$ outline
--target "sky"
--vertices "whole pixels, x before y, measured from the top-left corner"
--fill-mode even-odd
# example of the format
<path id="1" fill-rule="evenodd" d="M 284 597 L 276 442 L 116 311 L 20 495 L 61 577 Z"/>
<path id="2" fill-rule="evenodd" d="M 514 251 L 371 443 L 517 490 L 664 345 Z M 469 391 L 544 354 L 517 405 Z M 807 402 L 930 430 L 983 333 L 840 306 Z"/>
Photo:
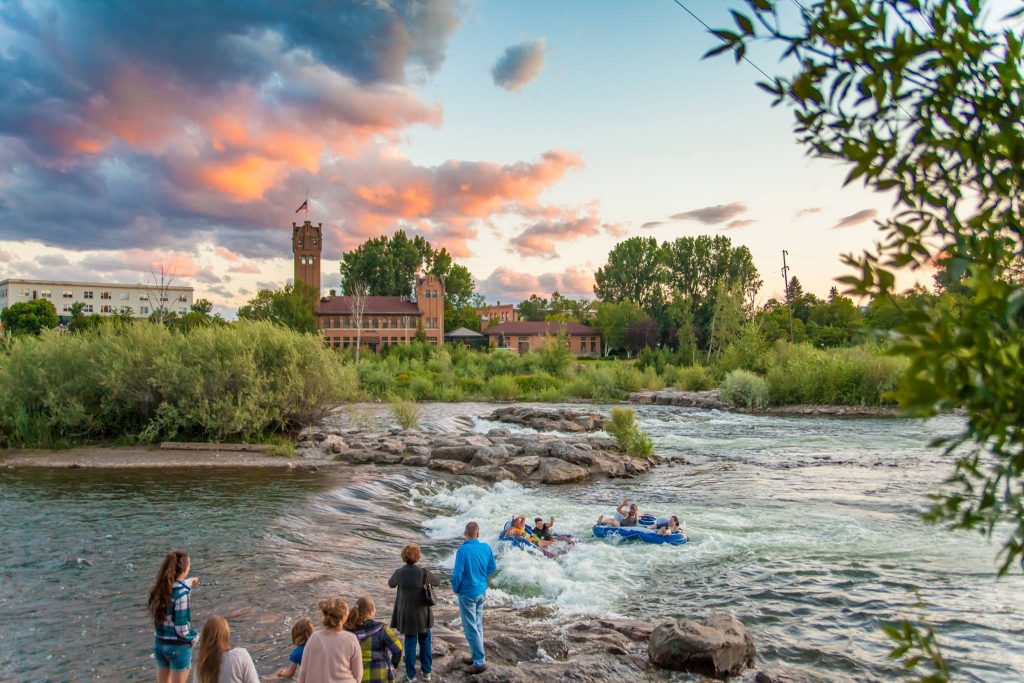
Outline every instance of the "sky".
<path id="1" fill-rule="evenodd" d="M 337 287 L 339 255 L 371 237 L 404 229 L 447 249 L 470 270 L 489 301 L 516 302 L 534 293 L 592 297 L 593 275 L 616 242 L 634 235 L 663 239 L 721 233 L 750 248 L 765 283 L 761 299 L 782 294 L 781 251 L 806 289 L 824 295 L 844 271 L 839 255 L 869 249 L 878 235 L 873 220 L 888 215 L 891 199 L 842 182 L 847 171 L 835 162 L 811 159 L 795 141 L 791 114 L 754 86 L 758 72 L 727 57 L 700 59 L 716 40 L 671 0 L 600 1 L 370 0 L 349 3 L 234 0 L 183 5 L 149 0 L 74 1 L 0 0 L 0 277 L 146 282 L 161 265 L 229 315 L 262 287 L 280 287 L 291 277 L 290 228 L 308 191 L 311 221 L 324 223 L 323 287 Z M 687 0 L 686 4 L 712 26 L 728 26 L 727 1 Z M 752 56 L 769 73 L 786 69 L 766 47 Z"/>

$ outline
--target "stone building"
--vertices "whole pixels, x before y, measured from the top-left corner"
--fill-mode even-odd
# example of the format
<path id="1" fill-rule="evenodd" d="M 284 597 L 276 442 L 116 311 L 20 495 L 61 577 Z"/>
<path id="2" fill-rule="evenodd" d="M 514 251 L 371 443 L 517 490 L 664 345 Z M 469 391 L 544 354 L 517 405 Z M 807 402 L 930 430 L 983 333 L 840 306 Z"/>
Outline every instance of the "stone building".
<path id="1" fill-rule="evenodd" d="M 316 311 L 318 323 L 327 346 L 340 349 L 356 347 L 357 339 L 360 347 L 369 350 L 378 350 L 390 345 L 411 343 L 421 327 L 429 343 L 443 345 L 444 326 L 445 286 L 442 278 L 435 275 L 427 275 L 416 280 L 413 297 L 395 296 L 329 296 L 320 298 Z M 307 220 L 301 225 L 293 223 L 294 279 L 308 284 L 320 291 L 320 261 L 323 247 L 322 224 L 313 225 Z"/>
<path id="2" fill-rule="evenodd" d="M 547 338 L 565 334 L 568 339 L 568 345 L 574 355 L 599 357 L 601 353 L 601 340 L 599 331 L 587 325 L 573 322 L 569 323 L 520 321 L 495 324 L 483 330 L 491 347 L 512 350 L 522 353 L 541 350 Z"/>

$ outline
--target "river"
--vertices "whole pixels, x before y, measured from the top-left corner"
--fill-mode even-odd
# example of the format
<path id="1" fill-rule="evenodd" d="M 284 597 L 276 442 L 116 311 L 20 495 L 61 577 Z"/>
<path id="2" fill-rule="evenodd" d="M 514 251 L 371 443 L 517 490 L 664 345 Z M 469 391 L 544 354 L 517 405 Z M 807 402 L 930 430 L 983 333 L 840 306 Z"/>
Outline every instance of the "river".
<path id="1" fill-rule="evenodd" d="M 849 683 L 900 679 L 878 623 L 905 615 L 929 621 L 962 680 L 991 682 L 1024 680 L 1024 577 L 995 578 L 997 546 L 972 533 L 944 531 L 919 520 L 926 497 L 950 471 L 950 464 L 926 442 L 961 427 L 955 416 L 922 421 L 758 417 L 669 407 L 641 406 L 637 417 L 661 454 L 685 457 L 692 465 L 659 468 L 645 476 L 573 486 L 528 488 L 514 483 L 479 484 L 417 468 L 339 468 L 326 472 L 250 470 L 0 470 L 0 681 L 152 681 L 151 632 L 145 613 L 145 595 L 164 551 L 187 547 L 202 585 L 194 595 L 194 619 L 220 612 L 231 620 L 235 642 L 250 648 L 263 675 L 286 663 L 290 622 L 312 612 L 317 598 L 335 593 L 353 597 L 365 592 L 387 599 L 386 583 L 404 543 L 420 542 L 429 565 L 449 568 L 465 521 L 478 519 L 491 540 L 510 513 L 556 515 L 556 528 L 581 535 L 583 544 L 555 562 L 499 547 L 499 572 L 492 580 L 491 600 L 515 604 L 552 603 L 566 620 L 581 613 L 645 619 L 697 616 L 728 609 L 752 629 L 763 666 L 786 666 L 812 680 Z M 593 520 L 627 495 L 649 511 L 679 514 L 692 540 L 683 547 L 609 544 L 588 533 Z M 425 405 L 424 423 L 434 429 L 453 429 L 490 408 L 479 404 Z M 478 419 L 473 427 L 483 432 L 494 425 Z"/>

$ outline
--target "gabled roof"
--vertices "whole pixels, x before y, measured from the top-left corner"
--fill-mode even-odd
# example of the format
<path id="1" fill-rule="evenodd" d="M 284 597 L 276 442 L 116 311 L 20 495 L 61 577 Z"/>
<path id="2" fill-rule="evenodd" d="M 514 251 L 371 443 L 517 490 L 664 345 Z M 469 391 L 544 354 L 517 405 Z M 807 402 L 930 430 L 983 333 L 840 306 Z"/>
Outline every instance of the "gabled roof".
<path id="1" fill-rule="evenodd" d="M 479 333 L 464 327 L 460 327 L 444 335 L 447 338 L 460 338 L 464 339 L 479 338 L 483 338 L 485 335 Z"/>
<path id="2" fill-rule="evenodd" d="M 489 327 L 483 332 L 487 336 L 507 335 L 528 336 L 555 336 L 562 332 L 571 335 L 599 335 L 599 331 L 589 326 L 575 322 L 561 323 L 557 322 L 529 321 L 517 321 L 515 322 L 504 322 Z"/>
<path id="3" fill-rule="evenodd" d="M 403 297 L 395 296 L 366 296 L 363 315 L 407 315 L 418 316 L 422 314 L 416 304 Z M 353 296 L 333 296 L 321 298 L 318 308 L 318 314 L 352 314 Z"/>

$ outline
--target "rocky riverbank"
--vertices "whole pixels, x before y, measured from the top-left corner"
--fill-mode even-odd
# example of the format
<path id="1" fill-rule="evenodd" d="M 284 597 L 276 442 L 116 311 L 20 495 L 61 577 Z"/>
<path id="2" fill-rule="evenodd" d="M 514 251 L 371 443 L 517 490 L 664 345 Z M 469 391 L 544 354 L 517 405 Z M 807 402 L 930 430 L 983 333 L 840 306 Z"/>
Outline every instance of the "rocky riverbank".
<path id="1" fill-rule="evenodd" d="M 469 431 L 438 433 L 417 429 L 404 430 L 397 428 L 382 430 L 337 427 L 323 423 L 302 432 L 295 453 L 306 461 L 337 461 L 354 465 L 368 464 L 418 466 L 456 474 L 466 474 L 490 481 L 510 479 L 529 483 L 564 484 L 599 478 L 627 477 L 646 472 L 661 462 L 659 457 L 633 458 L 622 452 L 613 438 L 589 434 L 563 435 L 514 433 L 507 429 L 492 429 L 485 434 Z"/>
<path id="2" fill-rule="evenodd" d="M 672 389 L 635 392 L 630 394 L 628 401 L 636 404 L 665 405 L 737 412 L 760 415 L 781 416 L 810 416 L 862 418 L 895 418 L 901 415 L 897 407 L 885 406 L 801 405 L 769 406 L 761 410 L 749 410 L 731 406 L 722 400 L 717 389 L 702 391 L 683 391 Z"/>

